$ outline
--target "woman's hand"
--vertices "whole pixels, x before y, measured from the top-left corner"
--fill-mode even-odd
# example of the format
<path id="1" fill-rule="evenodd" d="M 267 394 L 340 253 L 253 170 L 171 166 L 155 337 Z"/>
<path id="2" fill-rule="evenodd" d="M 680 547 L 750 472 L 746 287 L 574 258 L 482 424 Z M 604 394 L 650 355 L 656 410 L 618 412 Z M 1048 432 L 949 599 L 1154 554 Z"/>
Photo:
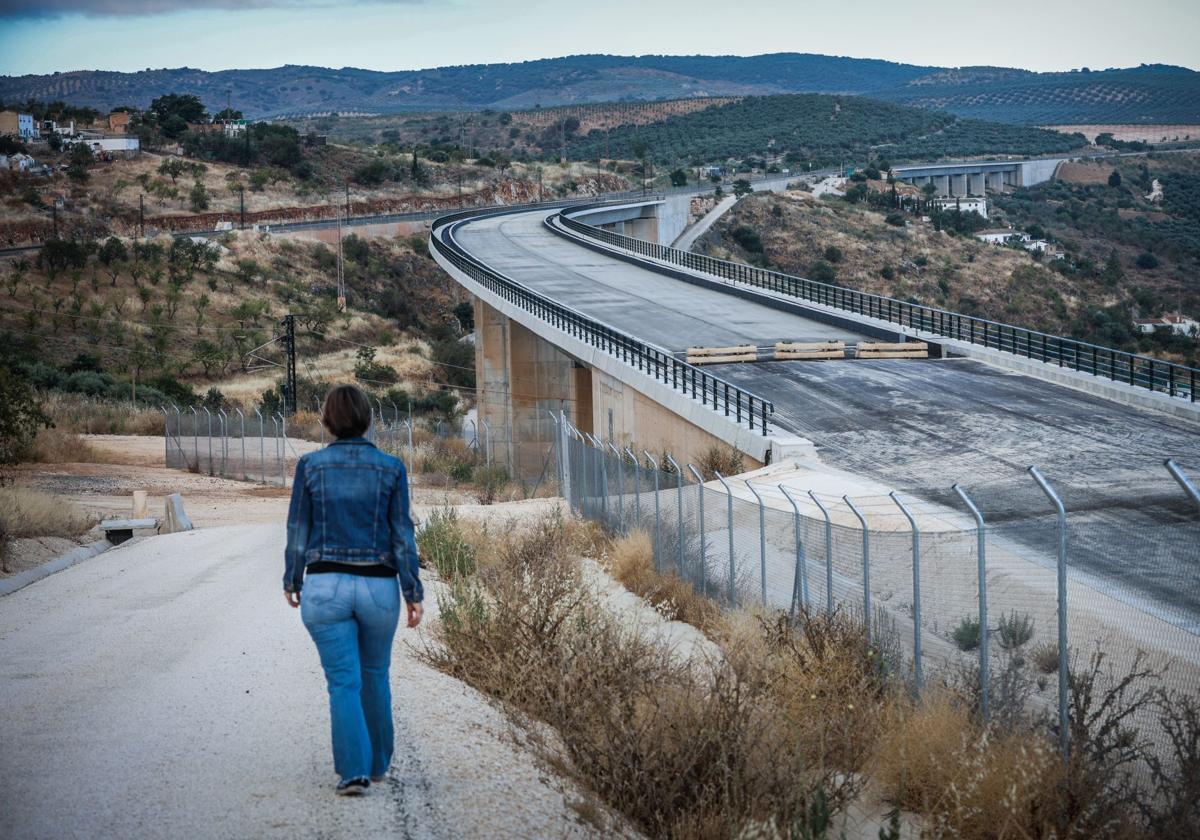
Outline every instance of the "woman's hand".
<path id="1" fill-rule="evenodd" d="M 291 591 L 286 591 L 284 592 L 287 603 L 293 608 L 298 608 L 300 605 L 300 593 Z"/>
<path id="2" fill-rule="evenodd" d="M 418 626 L 423 616 L 423 607 L 421 603 L 415 603 L 409 602 L 407 605 L 407 625 L 410 629 Z"/>

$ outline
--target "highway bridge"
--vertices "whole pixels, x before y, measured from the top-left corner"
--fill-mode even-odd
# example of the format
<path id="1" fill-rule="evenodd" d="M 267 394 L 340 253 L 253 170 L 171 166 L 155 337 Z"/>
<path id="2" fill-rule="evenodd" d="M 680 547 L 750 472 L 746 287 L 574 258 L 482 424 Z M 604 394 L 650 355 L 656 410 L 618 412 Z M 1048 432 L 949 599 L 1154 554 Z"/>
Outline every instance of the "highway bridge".
<path id="1" fill-rule="evenodd" d="M 1046 514 L 1046 501 L 1024 470 L 1035 463 L 1062 492 L 1081 542 L 1090 543 L 1087 573 L 1110 578 L 1147 601 L 1180 608 L 1200 630 L 1200 597 L 1194 577 L 1197 513 L 1161 466 L 1168 456 L 1195 463 L 1200 446 L 1200 415 L 1194 370 L 1061 338 L 815 283 L 666 248 L 679 235 L 679 208 L 667 197 L 590 206 L 514 208 L 458 214 L 435 221 L 430 241 L 435 259 L 475 298 L 479 417 L 490 421 L 515 473 L 539 472 L 556 430 L 550 415 L 561 411 L 575 427 L 604 441 L 673 453 L 680 462 L 695 461 L 715 442 L 737 447 L 757 464 L 812 457 L 931 503 L 962 507 L 949 488 L 957 481 L 969 487 L 994 524 Z M 879 341 L 927 343 L 932 358 L 765 361 L 694 367 L 684 361 L 689 347 L 754 346 L 762 359 L 776 342 L 844 342 L 848 347 Z M 1154 527 L 1159 550 L 1140 554 L 1129 534 Z"/>

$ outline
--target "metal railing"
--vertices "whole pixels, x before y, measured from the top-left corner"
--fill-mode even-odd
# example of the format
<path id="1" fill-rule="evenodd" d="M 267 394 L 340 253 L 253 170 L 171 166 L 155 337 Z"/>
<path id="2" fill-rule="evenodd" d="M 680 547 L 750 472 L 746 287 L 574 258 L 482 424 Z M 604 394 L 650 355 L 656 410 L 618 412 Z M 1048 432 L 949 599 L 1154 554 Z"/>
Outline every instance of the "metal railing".
<path id="1" fill-rule="evenodd" d="M 1019 706 L 1057 716 L 1062 750 L 1068 750 L 1068 673 L 1100 649 L 1118 677 L 1140 654 L 1167 668 L 1162 678 L 1169 688 L 1192 694 L 1200 693 L 1200 581 L 1193 572 L 1200 536 L 1200 499 L 1183 469 L 1171 460 L 1153 480 L 1171 493 L 1173 477 L 1183 489 L 1175 515 L 1147 524 L 1129 510 L 1115 539 L 1087 507 L 1071 510 L 1037 468 L 1013 469 L 1012 480 L 1041 504 L 1034 516 L 1006 521 L 994 511 L 992 495 L 957 484 L 950 503 L 897 494 L 845 496 L 803 488 L 796 477 L 714 476 L 706 482 L 693 464 L 678 464 L 667 454 L 622 448 L 581 433 L 563 419 L 557 451 L 560 486 L 571 509 L 616 534 L 645 531 L 657 571 L 681 577 L 697 591 L 727 606 L 815 613 L 849 612 L 862 620 L 880 657 L 918 693 L 932 680 L 971 680 L 981 715 L 1003 720 Z M 1116 562 L 1135 552 L 1152 575 L 1169 579 L 1169 594 L 1155 594 Z M 1133 721 L 1154 739 L 1161 734 L 1153 714 Z"/>
<path id="2" fill-rule="evenodd" d="M 676 358 L 673 354 L 613 328 L 532 290 L 487 266 L 473 257 L 454 241 L 454 228 L 465 221 L 500 212 L 514 212 L 510 209 L 504 211 L 486 210 L 471 210 L 442 217 L 435 222 L 431 243 L 437 252 L 458 269 L 511 304 L 518 306 L 566 333 L 654 378 L 658 381 L 718 412 L 740 425 L 745 422 L 752 431 L 759 430 L 765 437 L 769 430 L 769 419 L 775 410 L 773 402 Z M 545 204 L 541 207 L 564 206 L 560 204 Z"/>
<path id="3" fill-rule="evenodd" d="M 575 233 L 634 254 L 805 301 L 932 334 L 993 349 L 1196 402 L 1200 370 L 1167 361 L 928 306 L 859 291 L 677 249 L 606 230 L 581 222 L 564 212 L 556 216 L 563 227 Z"/>

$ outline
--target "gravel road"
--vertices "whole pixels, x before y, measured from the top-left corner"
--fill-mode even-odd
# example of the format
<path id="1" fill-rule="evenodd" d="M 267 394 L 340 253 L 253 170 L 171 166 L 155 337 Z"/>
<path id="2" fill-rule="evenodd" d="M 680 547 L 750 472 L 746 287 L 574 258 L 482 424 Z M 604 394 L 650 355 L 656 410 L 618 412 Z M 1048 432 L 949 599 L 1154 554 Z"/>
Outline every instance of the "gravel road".
<path id="1" fill-rule="evenodd" d="M 584 798 L 515 745 L 500 714 L 470 688 L 417 662 L 411 646 L 421 644 L 419 633 L 400 629 L 393 666 L 398 752 L 390 777 L 361 800 L 335 797 L 326 698 L 318 657 L 295 612 L 286 606 L 280 593 L 282 525 L 259 524 L 211 528 L 135 541 L 0 599 L 0 838 L 491 837 L 612 837 L 612 830 L 581 822 L 568 804 Z M 428 618 L 436 616 L 436 583 L 429 588 Z"/>

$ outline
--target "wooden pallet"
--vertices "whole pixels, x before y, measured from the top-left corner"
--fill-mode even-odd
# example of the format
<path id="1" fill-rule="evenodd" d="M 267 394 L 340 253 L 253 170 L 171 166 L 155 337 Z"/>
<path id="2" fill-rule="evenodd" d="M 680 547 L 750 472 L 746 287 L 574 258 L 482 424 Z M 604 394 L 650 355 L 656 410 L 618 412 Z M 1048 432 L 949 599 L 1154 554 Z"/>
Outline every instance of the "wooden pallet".
<path id="1" fill-rule="evenodd" d="M 886 343 L 882 342 L 858 343 L 856 350 L 856 358 L 873 359 L 918 358 L 928 358 L 928 343 L 921 342 Z"/>
<path id="2" fill-rule="evenodd" d="M 779 342 L 774 345 L 774 360 L 814 360 L 837 359 L 845 358 L 846 346 L 844 341 L 805 343 Z"/>
<path id="3" fill-rule="evenodd" d="M 716 364 L 757 361 L 758 353 L 756 345 L 742 345 L 729 347 L 693 347 L 688 349 L 686 360 L 688 364 L 695 365 Z"/>

